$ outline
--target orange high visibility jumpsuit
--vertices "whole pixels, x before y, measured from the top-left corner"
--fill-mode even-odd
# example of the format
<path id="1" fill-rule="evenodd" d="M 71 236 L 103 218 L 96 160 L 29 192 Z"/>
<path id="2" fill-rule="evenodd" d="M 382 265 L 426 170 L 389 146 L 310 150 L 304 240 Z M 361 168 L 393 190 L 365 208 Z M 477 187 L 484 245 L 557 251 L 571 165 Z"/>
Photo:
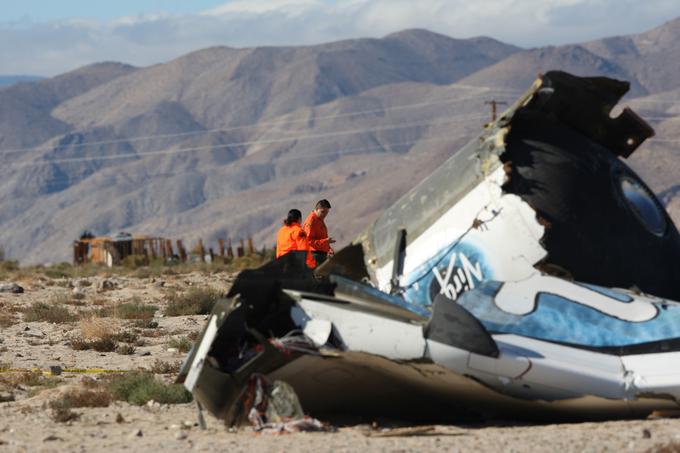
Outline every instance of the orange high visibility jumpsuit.
<path id="1" fill-rule="evenodd" d="M 310 249 L 315 252 L 331 253 L 332 249 L 329 243 L 328 231 L 324 221 L 316 215 L 316 214 L 313 210 L 304 222 L 304 231 L 307 235 L 307 238 Z"/>
<path id="2" fill-rule="evenodd" d="M 308 249 L 307 236 L 303 230 L 299 223 L 295 223 L 289 226 L 284 224 L 280 229 L 277 236 L 276 257 L 278 258 L 291 251 L 305 251 Z"/>

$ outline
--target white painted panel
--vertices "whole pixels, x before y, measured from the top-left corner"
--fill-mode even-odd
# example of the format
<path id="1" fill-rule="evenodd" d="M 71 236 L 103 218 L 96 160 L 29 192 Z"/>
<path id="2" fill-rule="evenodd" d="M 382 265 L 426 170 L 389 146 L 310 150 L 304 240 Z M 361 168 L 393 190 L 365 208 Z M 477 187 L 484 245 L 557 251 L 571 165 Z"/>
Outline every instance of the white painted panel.
<path id="1" fill-rule="evenodd" d="M 302 298 L 298 304 L 309 318 L 330 321 L 346 347 L 352 351 L 371 353 L 395 360 L 419 359 L 424 357 L 426 345 L 421 326 L 395 320 L 376 314 L 372 314 L 354 310 L 348 310 L 346 305 L 319 302 Z M 299 313 L 294 318 L 305 320 Z"/>
<path id="2" fill-rule="evenodd" d="M 484 275 L 484 280 L 512 281 L 525 278 L 537 272 L 532 266 L 547 254 L 538 242 L 543 234 L 544 228 L 535 220 L 535 211 L 518 197 L 514 195 L 502 193 L 501 186 L 505 175 L 501 167 L 491 174 L 430 226 L 426 231 L 410 242 L 406 250 L 403 275 L 407 276 L 438 253 L 462 237 L 466 244 L 481 251 L 493 275 Z M 389 289 L 392 270 L 392 261 L 375 271 L 379 286 L 383 290 Z M 475 219 L 483 223 L 478 228 L 471 228 Z M 451 260 L 462 260 L 464 257 L 454 255 Z"/>
<path id="3" fill-rule="evenodd" d="M 598 396 L 608 398 L 627 398 L 624 369 L 620 357 L 612 355 L 593 352 L 514 335 L 493 335 L 502 354 L 512 349 L 519 351 L 531 361 L 531 368 L 521 377 L 522 381 L 530 384 L 534 383 L 552 387 L 573 394 Z M 530 396 L 540 399 L 552 399 L 550 394 L 538 393 Z"/>
<path id="4" fill-rule="evenodd" d="M 660 353 L 626 356 L 622 357 L 623 363 L 630 376 L 634 391 L 640 393 L 672 394 L 675 398 L 680 399 L 680 352 L 669 352 L 667 353 Z"/>
<path id="5" fill-rule="evenodd" d="M 217 324 L 217 317 L 213 314 L 208 321 L 208 326 L 199 345 L 184 383 L 185 388 L 189 391 L 193 390 L 200 375 L 205 361 L 205 358 L 210 349 L 218 331 Z"/>

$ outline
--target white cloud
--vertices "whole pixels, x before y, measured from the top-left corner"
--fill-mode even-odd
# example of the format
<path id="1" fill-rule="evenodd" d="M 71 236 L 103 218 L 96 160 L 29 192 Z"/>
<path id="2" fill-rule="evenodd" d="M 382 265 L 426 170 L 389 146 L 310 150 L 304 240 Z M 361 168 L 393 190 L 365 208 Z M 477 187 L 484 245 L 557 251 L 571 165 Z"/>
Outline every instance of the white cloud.
<path id="1" fill-rule="evenodd" d="M 612 35 L 627 34 L 651 28 L 680 15 L 680 2 L 674 0 L 504 0 L 234 0 L 204 12 L 188 15 L 172 15 L 160 12 L 105 21 L 78 19 L 47 23 L 24 22 L 0 24 L 0 74 L 22 73 L 52 75 L 89 63 L 108 60 L 121 61 L 137 65 L 146 65 L 168 60 L 190 51 L 210 46 L 223 45 L 236 47 L 262 45 L 289 45 L 310 44 L 357 37 L 377 37 L 406 28 L 425 28 L 458 38 L 484 35 L 525 47 L 578 42 Z"/>

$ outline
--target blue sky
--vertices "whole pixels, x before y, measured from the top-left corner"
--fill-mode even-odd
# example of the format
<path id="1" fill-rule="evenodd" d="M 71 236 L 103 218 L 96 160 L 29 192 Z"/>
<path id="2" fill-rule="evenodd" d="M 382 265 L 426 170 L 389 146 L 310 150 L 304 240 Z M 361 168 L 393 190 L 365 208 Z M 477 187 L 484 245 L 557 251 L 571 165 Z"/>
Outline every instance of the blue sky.
<path id="1" fill-rule="evenodd" d="M 461 39 L 477 36 L 487 36 L 525 48 L 583 42 L 604 37 L 643 32 L 680 16 L 680 0 L 344 0 L 8 0 L 4 0 L 0 12 L 0 75 L 21 74 L 51 76 L 99 61 L 117 61 L 143 66 L 167 61 L 192 51 L 211 46 L 247 47 L 265 45 L 304 45 L 358 37 L 379 37 L 408 28 L 423 28 Z"/>

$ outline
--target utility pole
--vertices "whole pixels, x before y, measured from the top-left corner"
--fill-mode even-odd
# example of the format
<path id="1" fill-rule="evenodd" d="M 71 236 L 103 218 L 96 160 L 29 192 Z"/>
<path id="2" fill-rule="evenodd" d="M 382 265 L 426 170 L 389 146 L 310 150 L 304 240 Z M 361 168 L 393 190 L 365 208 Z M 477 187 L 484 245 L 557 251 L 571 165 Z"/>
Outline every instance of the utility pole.
<path id="1" fill-rule="evenodd" d="M 500 105 L 507 105 L 507 102 L 499 101 L 495 101 L 497 100 L 493 99 L 490 101 L 485 101 L 484 104 L 487 105 L 491 105 L 492 109 L 492 121 L 496 121 L 497 117 L 497 106 Z"/>

